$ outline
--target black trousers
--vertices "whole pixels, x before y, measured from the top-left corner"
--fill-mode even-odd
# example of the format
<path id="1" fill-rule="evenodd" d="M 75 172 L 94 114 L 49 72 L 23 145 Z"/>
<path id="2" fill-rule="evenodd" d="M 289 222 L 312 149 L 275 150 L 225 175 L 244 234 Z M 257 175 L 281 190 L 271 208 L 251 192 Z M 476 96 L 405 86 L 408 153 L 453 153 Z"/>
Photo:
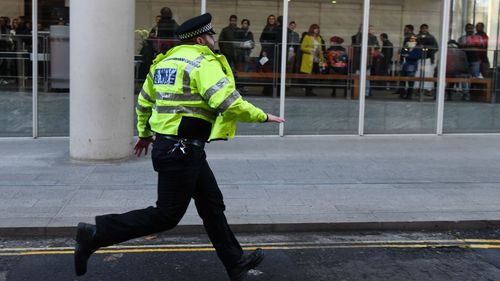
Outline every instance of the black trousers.
<path id="1" fill-rule="evenodd" d="M 172 151 L 177 142 L 158 137 L 153 145 L 152 156 L 153 166 L 158 175 L 158 198 L 155 207 L 150 207 L 121 214 L 110 214 L 96 217 L 96 241 L 101 246 L 108 246 L 135 238 L 172 229 L 177 225 L 185 213 L 192 198 L 194 199 L 198 214 L 202 218 L 205 229 L 220 259 L 227 268 L 233 267 L 243 254 L 242 248 L 234 236 L 228 224 L 224 213 L 225 207 L 222 194 L 214 176 L 206 160 L 205 151 L 200 147 L 189 145 L 185 150 L 185 154 L 178 148 Z"/>

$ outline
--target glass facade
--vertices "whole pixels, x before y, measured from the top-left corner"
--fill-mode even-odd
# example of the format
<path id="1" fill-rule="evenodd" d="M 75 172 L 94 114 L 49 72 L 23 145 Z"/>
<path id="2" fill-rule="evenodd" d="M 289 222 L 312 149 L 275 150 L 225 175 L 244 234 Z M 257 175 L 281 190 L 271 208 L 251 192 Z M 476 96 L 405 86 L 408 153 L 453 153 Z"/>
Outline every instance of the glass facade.
<path id="1" fill-rule="evenodd" d="M 288 134 L 357 134 L 358 128 L 359 104 L 355 97 L 357 81 L 352 64 L 350 40 L 352 34 L 355 34 L 362 21 L 362 1 L 347 1 L 341 4 L 333 4 L 328 1 L 318 1 L 314 3 L 293 1 L 289 5 L 289 13 L 288 24 L 294 22 L 296 26 L 293 31 L 297 35 L 293 47 L 295 68 L 287 73 L 289 83 L 286 95 L 285 111 L 287 119 L 284 132 Z M 333 45 L 330 39 L 335 37 L 337 42 Z M 290 48 L 287 57 L 291 57 Z"/>
<path id="2" fill-rule="evenodd" d="M 498 68 L 498 37 L 500 6 L 498 1 L 480 0 L 462 0 L 456 1 L 451 13 L 452 21 L 447 56 L 446 75 L 449 82 L 446 86 L 443 131 L 445 133 L 496 133 L 500 131 L 500 108 L 498 104 L 499 75 Z"/>
<path id="3" fill-rule="evenodd" d="M 267 111 L 277 114 L 283 109 L 287 121 L 280 132 L 279 125 L 240 124 L 238 135 L 268 135 L 401 134 L 500 133 L 500 107 L 497 102 L 500 89 L 498 50 L 500 4 L 495 0 L 450 0 L 449 32 L 442 34 L 444 1 L 376 0 L 317 0 L 307 1 L 257 0 L 253 1 L 231 0 L 170 0 L 164 1 L 136 0 L 136 21 L 135 92 L 130 95 L 137 95 L 154 56 L 179 43 L 171 34 L 174 26 L 200 13 L 203 8 L 212 14 L 218 49 L 231 61 L 240 92 L 245 98 Z M 0 115 L 0 137 L 69 136 L 69 0 L 38 0 L 38 15 L 36 91 L 33 91 L 32 20 L 31 0 L 6 0 L 0 3 L 0 103 L 3 109 Z M 163 7 L 170 7 L 172 19 L 159 17 Z M 367 45 L 363 48 L 363 26 L 365 22 L 368 27 Z M 280 20 L 288 27 L 285 48 Z M 440 67 L 446 68 L 446 78 L 441 80 L 438 74 Z M 447 62 L 439 60 L 445 46 Z M 438 105 L 440 100 L 445 100 L 442 116 Z M 362 52 L 366 50 L 366 63 L 362 64 Z M 444 81 L 444 92 L 440 93 L 440 81 Z M 369 3 L 368 14 L 364 13 L 365 3 Z M 286 20 L 279 17 L 288 14 Z"/>
<path id="4" fill-rule="evenodd" d="M 67 136 L 69 132 L 69 26 L 68 1 L 52 0 L 40 0 L 37 11 L 37 46 L 38 54 L 33 57 L 33 26 L 31 1 L 11 0 L 7 0 L 0 2 L 0 18 L 0 103 L 3 109 L 0 115 L 0 137 L 62 136 Z M 36 64 L 36 75 L 33 75 L 33 60 Z M 39 90 L 33 91 L 34 84 Z M 34 78 L 37 83 L 32 83 Z"/>
<path id="5" fill-rule="evenodd" d="M 3 106 L 0 114 L 0 136 L 32 136 L 32 98 L 31 100 L 30 74 L 32 65 L 29 56 L 31 48 L 30 21 L 23 22 L 19 17 L 24 14 L 24 9 L 18 5 L 18 0 L 9 0 L 0 2 L 0 9 L 2 12 L 0 20 L 0 104 Z"/>
<path id="6" fill-rule="evenodd" d="M 366 86 L 365 95 L 366 101 L 364 134 L 384 134 L 417 133 L 431 134 L 436 132 L 437 117 L 436 112 L 436 105 L 437 79 L 435 72 L 438 61 L 439 44 L 441 37 L 440 32 L 442 13 L 442 1 L 427 1 L 424 6 L 421 2 L 409 1 L 393 1 L 393 5 L 386 2 L 372 1 L 370 6 L 369 35 L 368 41 Z M 410 49 L 407 42 L 413 35 L 415 47 Z"/>

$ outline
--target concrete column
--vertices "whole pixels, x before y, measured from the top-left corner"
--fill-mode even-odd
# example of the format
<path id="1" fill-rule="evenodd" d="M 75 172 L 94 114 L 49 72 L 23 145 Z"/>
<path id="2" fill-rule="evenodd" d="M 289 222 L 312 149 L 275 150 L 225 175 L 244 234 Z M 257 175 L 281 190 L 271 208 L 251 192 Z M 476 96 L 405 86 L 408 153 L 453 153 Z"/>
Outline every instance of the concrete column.
<path id="1" fill-rule="evenodd" d="M 134 91 L 134 46 L 135 0 L 72 0 L 70 10 L 70 157 L 77 160 L 100 161 L 123 159 L 131 155 L 133 143 Z"/>

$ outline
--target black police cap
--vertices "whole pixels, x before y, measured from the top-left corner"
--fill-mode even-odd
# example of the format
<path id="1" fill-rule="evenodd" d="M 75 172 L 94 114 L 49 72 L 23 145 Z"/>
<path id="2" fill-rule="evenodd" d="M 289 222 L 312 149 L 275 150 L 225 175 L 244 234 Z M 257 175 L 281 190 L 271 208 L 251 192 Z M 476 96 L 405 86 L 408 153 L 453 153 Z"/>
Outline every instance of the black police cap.
<path id="1" fill-rule="evenodd" d="M 199 16 L 190 19 L 181 24 L 176 30 L 175 32 L 178 38 L 182 40 L 190 39 L 198 36 L 204 34 L 209 34 L 213 35 L 216 34 L 213 28 L 211 23 L 212 17 L 210 13 L 206 13 Z"/>

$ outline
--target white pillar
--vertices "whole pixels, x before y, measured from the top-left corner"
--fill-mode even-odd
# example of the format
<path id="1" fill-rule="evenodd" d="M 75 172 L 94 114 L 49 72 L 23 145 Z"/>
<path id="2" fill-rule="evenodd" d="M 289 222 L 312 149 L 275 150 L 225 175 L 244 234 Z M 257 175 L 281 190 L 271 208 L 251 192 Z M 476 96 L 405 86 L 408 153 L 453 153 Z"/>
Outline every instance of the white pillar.
<path id="1" fill-rule="evenodd" d="M 282 35 L 281 56 L 281 62 L 280 87 L 280 117 L 285 119 L 285 103 L 286 81 L 286 66 L 287 62 L 288 30 L 288 18 L 289 6 L 287 0 L 283 0 L 283 8 L 282 31 Z M 282 137 L 284 136 L 284 123 L 279 123 L 279 136 Z"/>
<path id="2" fill-rule="evenodd" d="M 38 138 L 38 0 L 32 0 L 32 62 L 32 127 L 32 134 L 33 138 Z"/>
<path id="3" fill-rule="evenodd" d="M 206 0 L 201 0 L 201 14 L 205 14 L 206 12 Z"/>
<path id="4" fill-rule="evenodd" d="M 451 7 L 451 0 L 443 0 L 442 22 L 441 27 L 441 38 L 439 54 L 439 64 L 438 71 L 439 69 L 438 80 L 438 88 L 436 93 L 437 97 L 437 102 L 436 135 L 443 135 L 444 113 L 444 104 L 446 85 L 446 67 L 447 63 L 448 41 L 450 36 L 449 32 Z"/>
<path id="5" fill-rule="evenodd" d="M 122 159 L 131 155 L 133 143 L 134 89 L 134 46 L 135 0 L 72 0 L 70 10 L 70 154 L 71 158 L 78 160 L 101 161 Z"/>
<path id="6" fill-rule="evenodd" d="M 361 52 L 360 72 L 359 95 L 359 112 L 358 129 L 358 133 L 360 136 L 364 136 L 365 108 L 365 102 L 367 70 L 368 56 L 368 34 L 370 15 L 370 7 L 371 3 L 370 0 L 364 0 L 363 13 L 362 37 Z"/>

